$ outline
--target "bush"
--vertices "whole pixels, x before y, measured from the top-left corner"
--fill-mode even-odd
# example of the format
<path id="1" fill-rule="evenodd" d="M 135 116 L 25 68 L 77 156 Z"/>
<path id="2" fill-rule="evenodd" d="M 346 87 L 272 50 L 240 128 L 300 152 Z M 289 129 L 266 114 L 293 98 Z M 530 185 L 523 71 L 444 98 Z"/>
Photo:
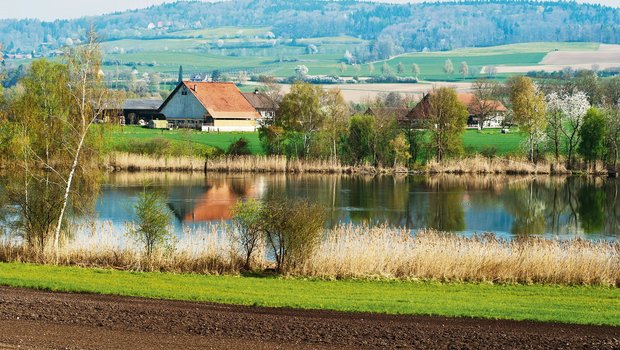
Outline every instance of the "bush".
<path id="1" fill-rule="evenodd" d="M 323 207 L 305 200 L 294 200 L 279 198 L 267 200 L 261 215 L 263 228 L 268 246 L 272 251 L 276 261 L 276 270 L 280 273 L 286 273 L 292 269 L 303 264 L 314 252 L 320 244 L 325 220 L 325 211 Z"/>
<path id="2" fill-rule="evenodd" d="M 144 245 L 146 256 L 150 258 L 154 251 L 169 241 L 170 236 L 168 231 L 168 227 L 171 217 L 171 213 L 164 199 L 162 193 L 151 187 L 144 185 L 143 189 L 134 208 L 136 212 L 137 222 L 132 225 L 129 234 L 137 241 Z"/>
<path id="3" fill-rule="evenodd" d="M 495 157 L 497 153 L 497 148 L 494 146 L 486 145 L 488 146 L 484 146 L 480 151 L 480 154 L 485 157 L 490 159 Z"/>
<path id="4" fill-rule="evenodd" d="M 245 155 L 249 155 L 251 154 L 251 150 L 249 148 L 249 144 L 248 140 L 242 137 L 236 141 L 230 144 L 227 153 L 228 155 L 237 156 Z"/>
<path id="5" fill-rule="evenodd" d="M 234 239 L 238 244 L 244 256 L 244 268 L 251 271 L 251 266 L 252 256 L 258 246 L 261 244 L 263 232 L 261 223 L 262 207 L 262 203 L 253 199 L 248 199 L 244 201 L 240 200 L 234 206 L 232 210 L 233 216 L 232 221 L 237 230 Z"/>

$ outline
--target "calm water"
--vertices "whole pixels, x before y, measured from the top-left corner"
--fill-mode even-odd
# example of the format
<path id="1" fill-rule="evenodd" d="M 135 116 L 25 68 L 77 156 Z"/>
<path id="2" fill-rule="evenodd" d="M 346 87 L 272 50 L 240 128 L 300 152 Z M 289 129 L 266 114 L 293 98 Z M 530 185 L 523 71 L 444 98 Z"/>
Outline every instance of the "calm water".
<path id="1" fill-rule="evenodd" d="M 620 180 L 574 178 L 481 176 L 440 176 L 434 177 L 414 176 L 402 177 L 382 176 L 376 177 L 305 175 L 227 175 L 147 174 L 112 174 L 108 179 L 97 204 L 98 218 L 120 225 L 134 217 L 132 206 L 142 188 L 142 182 L 147 179 L 166 193 L 168 204 L 175 217 L 174 223 L 177 229 L 230 219 L 230 207 L 240 198 L 262 198 L 277 193 L 292 197 L 305 197 L 323 204 L 329 209 L 330 224 L 349 223 L 388 224 L 412 229 L 431 228 L 469 235 L 474 233 L 491 232 L 507 237 L 522 235 L 543 235 L 547 237 L 602 239 L 615 240 L 620 239 Z"/>

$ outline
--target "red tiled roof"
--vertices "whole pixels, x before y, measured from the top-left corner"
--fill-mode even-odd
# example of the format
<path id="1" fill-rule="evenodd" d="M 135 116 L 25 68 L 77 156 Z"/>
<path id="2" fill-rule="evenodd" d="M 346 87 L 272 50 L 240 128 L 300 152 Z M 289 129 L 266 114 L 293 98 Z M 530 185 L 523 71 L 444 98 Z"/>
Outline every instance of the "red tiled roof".
<path id="1" fill-rule="evenodd" d="M 256 110 L 241 93 L 234 83 L 206 82 L 198 82 L 184 81 L 183 83 L 188 90 L 194 95 L 205 108 L 213 118 L 259 118 L 260 116 Z"/>

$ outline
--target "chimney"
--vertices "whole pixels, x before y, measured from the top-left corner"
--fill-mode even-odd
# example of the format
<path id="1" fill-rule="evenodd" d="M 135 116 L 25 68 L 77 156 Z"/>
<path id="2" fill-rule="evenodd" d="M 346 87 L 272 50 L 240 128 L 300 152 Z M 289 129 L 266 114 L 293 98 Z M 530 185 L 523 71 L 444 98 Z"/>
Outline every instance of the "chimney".
<path id="1" fill-rule="evenodd" d="M 194 83 L 193 90 L 196 91 L 197 85 L 195 84 Z"/>

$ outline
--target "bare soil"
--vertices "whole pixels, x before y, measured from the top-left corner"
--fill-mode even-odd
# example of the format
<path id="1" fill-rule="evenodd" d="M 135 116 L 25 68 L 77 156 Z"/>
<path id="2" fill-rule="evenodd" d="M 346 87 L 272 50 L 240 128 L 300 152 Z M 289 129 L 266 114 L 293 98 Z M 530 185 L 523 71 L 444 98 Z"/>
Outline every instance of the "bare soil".
<path id="1" fill-rule="evenodd" d="M 620 349 L 620 328 L 543 323 L 415 316 L 394 316 L 374 314 L 232 306 L 205 303 L 170 301 L 85 294 L 56 293 L 0 287 L 0 349 L 232 349 L 250 348 L 255 349 L 393 348 L 500 349 Z"/>

